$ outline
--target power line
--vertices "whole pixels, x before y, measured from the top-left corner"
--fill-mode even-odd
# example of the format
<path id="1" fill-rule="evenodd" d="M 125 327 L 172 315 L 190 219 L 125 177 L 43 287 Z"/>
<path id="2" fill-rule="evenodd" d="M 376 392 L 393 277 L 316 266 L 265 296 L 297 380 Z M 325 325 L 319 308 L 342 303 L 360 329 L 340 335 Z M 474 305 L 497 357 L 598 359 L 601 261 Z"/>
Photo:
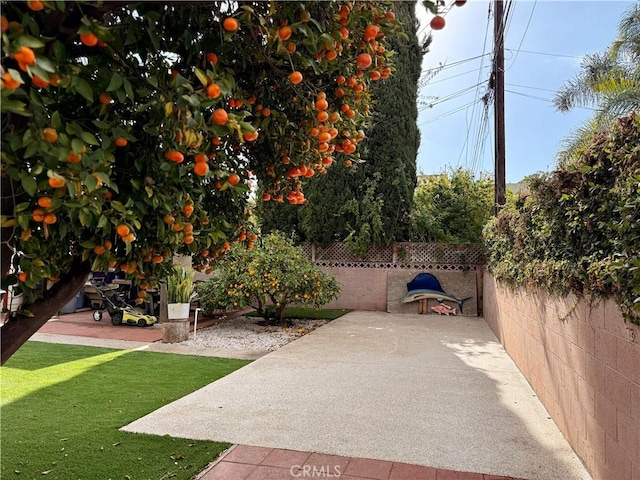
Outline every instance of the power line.
<path id="1" fill-rule="evenodd" d="M 483 98 L 480 87 L 479 85 L 476 89 L 475 97 L 470 116 L 468 111 L 465 117 L 466 127 L 466 132 L 465 139 L 458 158 L 458 165 L 460 165 L 463 155 L 465 155 L 465 165 L 469 170 L 469 145 L 470 135 L 474 124 L 478 124 L 479 129 L 479 122 L 483 119 L 479 116 L 478 121 L 475 120 L 476 116 L 477 107 L 479 103 Z M 480 85 L 483 71 L 485 67 L 484 63 L 486 56 L 492 54 L 487 52 L 487 43 L 489 27 L 489 23 L 491 18 L 491 5 L 489 2 L 487 14 L 485 33 L 483 44 L 483 48 L 480 63 L 480 67 L 478 70 L 477 84 Z M 481 107 L 479 111 L 483 111 Z"/>
<path id="2" fill-rule="evenodd" d="M 481 69 L 489 68 L 487 67 L 482 67 L 475 69 L 471 70 L 458 74 L 454 75 L 438 80 L 431 82 L 429 82 L 422 86 L 423 87 L 429 86 L 434 84 L 439 83 L 458 77 L 472 73 L 473 73 L 483 70 Z"/>
<path id="3" fill-rule="evenodd" d="M 432 102 L 425 106 L 418 109 L 419 112 L 435 106 L 439 104 L 459 97 L 470 91 L 480 85 L 487 82 L 489 80 L 485 80 L 475 85 L 470 86 L 452 93 L 444 97 L 439 98 L 433 102 Z"/>
<path id="4" fill-rule="evenodd" d="M 505 90 L 506 92 L 525 97 L 554 104 L 553 103 L 555 102 L 551 99 L 545 98 L 531 95 L 520 92 L 518 92 L 511 90 Z M 576 108 L 581 108 L 586 110 L 597 111 L 601 111 L 599 110 L 594 108 L 582 106 L 576 106 Z"/>
<path id="5" fill-rule="evenodd" d="M 507 83 L 504 85 L 510 86 L 524 88 L 536 90 L 552 92 L 554 93 L 558 91 L 557 90 L 544 88 L 531 86 L 517 84 L 513 84 Z"/>
<path id="6" fill-rule="evenodd" d="M 432 123 L 441 119 L 459 112 L 470 107 L 475 104 L 479 100 L 475 100 L 468 103 L 458 107 L 426 121 L 419 124 L 418 126 L 424 126 Z"/>
<path id="7" fill-rule="evenodd" d="M 584 57 L 578 56 L 567 55 L 561 54 L 557 54 L 545 52 L 541 52 L 525 50 L 518 49 L 516 52 L 529 54 L 533 54 L 546 56 L 550 56 L 564 58 L 581 59 Z M 513 49 L 511 49 L 505 48 L 505 50 L 510 52 L 513 53 Z"/>
<path id="8" fill-rule="evenodd" d="M 527 33 L 531 22 L 533 17 L 534 12 L 537 4 L 537 0 L 534 0 L 533 6 L 530 13 L 529 18 L 522 37 L 514 58 L 509 68 L 509 69 L 514 65 L 519 53 Z"/>
<path id="9" fill-rule="evenodd" d="M 492 54 L 491 52 L 487 53 L 483 53 L 483 54 L 457 61 L 452 63 L 430 68 L 422 71 L 420 75 L 430 73 L 435 70 L 442 70 L 447 68 L 451 68 L 468 62 L 473 60 L 487 56 Z"/>

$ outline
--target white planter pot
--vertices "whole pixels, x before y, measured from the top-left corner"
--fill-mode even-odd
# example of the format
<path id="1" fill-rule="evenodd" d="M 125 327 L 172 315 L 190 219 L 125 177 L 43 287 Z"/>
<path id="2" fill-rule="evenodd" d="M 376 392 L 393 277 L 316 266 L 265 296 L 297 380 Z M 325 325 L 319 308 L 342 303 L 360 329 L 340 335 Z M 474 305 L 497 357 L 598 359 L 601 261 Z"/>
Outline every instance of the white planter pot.
<path id="1" fill-rule="evenodd" d="M 190 303 L 168 303 L 168 320 L 188 319 L 190 310 Z"/>

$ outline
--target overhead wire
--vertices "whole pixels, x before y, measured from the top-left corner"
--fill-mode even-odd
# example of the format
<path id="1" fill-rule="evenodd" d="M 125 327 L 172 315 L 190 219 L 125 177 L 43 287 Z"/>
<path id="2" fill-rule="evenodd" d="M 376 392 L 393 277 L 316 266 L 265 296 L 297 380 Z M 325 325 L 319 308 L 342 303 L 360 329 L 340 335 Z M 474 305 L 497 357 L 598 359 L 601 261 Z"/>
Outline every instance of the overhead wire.
<path id="1" fill-rule="evenodd" d="M 533 16 L 537 3 L 538 0 L 534 0 L 533 4 L 526 26 L 519 44 L 512 62 L 511 63 L 507 70 L 513 67 L 520 51 L 532 20 Z"/>
<path id="2" fill-rule="evenodd" d="M 521 96 L 553 104 L 555 102 L 551 99 L 545 98 L 511 90 L 505 89 L 505 93 L 506 92 Z M 576 106 L 576 108 L 579 108 L 592 111 L 600 111 L 599 109 L 583 106 Z"/>
<path id="3" fill-rule="evenodd" d="M 445 97 L 441 97 L 425 106 L 418 108 L 419 113 L 420 112 L 433 107 L 439 104 L 459 97 L 463 95 L 477 87 L 481 84 L 485 83 L 489 80 L 485 80 L 478 84 L 470 86 L 447 95 Z"/>
<path id="4" fill-rule="evenodd" d="M 480 101 L 485 98 L 480 87 L 482 75 L 484 68 L 484 61 L 486 56 L 491 54 L 491 52 L 487 52 L 487 42 L 492 9 L 489 2 L 488 7 L 486 24 L 482 54 L 477 58 L 480 58 L 480 67 L 478 70 L 478 75 L 475 101 L 471 113 L 470 120 L 468 113 L 466 117 L 466 132 L 465 139 L 458 158 L 457 164 L 460 165 L 463 155 L 465 155 L 465 166 L 469 169 L 469 146 L 470 134 L 473 127 L 476 116 L 479 117 L 475 124 L 478 124 L 478 137 L 482 129 L 482 123 L 484 117 L 481 112 L 487 107 L 480 107 L 479 111 L 477 107 Z"/>
<path id="5" fill-rule="evenodd" d="M 463 105 L 457 107 L 449 111 L 432 118 L 426 121 L 420 123 L 418 126 L 424 126 L 435 122 L 441 119 L 449 116 L 468 108 L 477 102 L 479 100 L 474 100 Z"/>

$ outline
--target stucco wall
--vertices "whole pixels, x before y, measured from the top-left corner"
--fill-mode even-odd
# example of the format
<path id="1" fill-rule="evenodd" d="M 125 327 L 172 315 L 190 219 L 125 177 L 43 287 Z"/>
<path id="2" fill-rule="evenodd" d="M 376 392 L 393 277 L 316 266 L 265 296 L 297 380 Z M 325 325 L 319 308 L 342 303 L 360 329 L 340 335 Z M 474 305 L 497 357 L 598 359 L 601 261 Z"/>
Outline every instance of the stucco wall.
<path id="1" fill-rule="evenodd" d="M 328 304 L 323 308 L 335 308 L 374 311 L 385 311 L 387 303 L 387 270 L 383 269 L 375 268 L 321 267 L 323 271 L 334 276 L 341 286 L 342 294 L 337 300 Z"/>
<path id="2" fill-rule="evenodd" d="M 484 317 L 535 391 L 566 438 L 585 464 L 596 480 L 640 480 L 640 327 L 625 322 L 617 306 L 611 301 L 602 302 L 591 309 L 585 301 L 576 302 L 574 297 L 560 298 L 550 296 L 542 291 L 530 292 L 513 292 L 499 285 L 490 274 L 484 273 Z"/>
<path id="3" fill-rule="evenodd" d="M 473 297 L 464 303 L 464 315 L 477 315 L 478 307 L 477 303 L 478 296 L 476 286 L 476 272 L 422 270 L 348 267 L 320 267 L 326 272 L 334 276 L 342 287 L 342 294 L 339 299 L 328 304 L 325 308 L 338 308 L 374 311 L 385 311 L 393 313 L 418 313 L 418 302 L 403 304 L 399 301 L 406 292 L 406 285 L 417 273 L 428 272 L 433 273 L 440 281 L 445 291 L 459 297 Z M 432 301 L 429 305 L 434 305 L 436 301 Z"/>

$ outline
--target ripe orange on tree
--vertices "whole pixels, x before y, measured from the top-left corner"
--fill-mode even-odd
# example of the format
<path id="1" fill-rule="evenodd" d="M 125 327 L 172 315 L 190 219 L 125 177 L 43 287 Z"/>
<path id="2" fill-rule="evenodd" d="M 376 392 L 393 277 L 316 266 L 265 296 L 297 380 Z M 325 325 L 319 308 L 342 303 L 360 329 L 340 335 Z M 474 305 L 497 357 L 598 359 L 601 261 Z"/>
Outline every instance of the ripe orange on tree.
<path id="1" fill-rule="evenodd" d="M 357 56 L 356 63 L 358 68 L 361 69 L 365 69 L 371 66 L 372 62 L 372 56 L 367 53 L 362 53 Z"/>
<path id="2" fill-rule="evenodd" d="M 111 103 L 112 99 L 110 95 L 106 93 L 101 93 L 99 96 L 99 102 L 104 105 Z"/>
<path id="3" fill-rule="evenodd" d="M 227 17 L 223 22 L 223 28 L 228 32 L 234 32 L 238 30 L 239 26 L 238 22 L 235 18 L 229 17 Z"/>
<path id="4" fill-rule="evenodd" d="M 19 50 L 12 55 L 14 59 L 20 63 L 27 65 L 35 65 L 36 63 L 35 54 L 32 49 L 23 45 L 19 49 Z"/>
<path id="5" fill-rule="evenodd" d="M 116 231 L 117 233 L 120 237 L 124 237 L 130 234 L 131 230 L 130 231 L 130 227 L 125 224 L 119 224 L 117 227 Z"/>
<path id="6" fill-rule="evenodd" d="M 118 137 L 115 141 L 115 145 L 119 147 L 123 147 L 127 145 L 128 144 L 128 140 L 126 138 L 122 137 Z"/>
<path id="7" fill-rule="evenodd" d="M 318 141 L 321 142 L 326 142 L 330 141 L 331 137 L 331 134 L 328 132 L 320 132 L 318 136 Z"/>
<path id="8" fill-rule="evenodd" d="M 217 64 L 218 62 L 218 57 L 216 53 L 210 52 L 208 54 L 207 52 L 206 58 L 207 62 L 214 64 Z"/>
<path id="9" fill-rule="evenodd" d="M 246 141 L 253 141 L 257 139 L 259 135 L 258 131 L 256 131 L 252 133 L 248 132 L 245 132 L 243 136 Z"/>
<path id="10" fill-rule="evenodd" d="M 303 79 L 303 77 L 302 73 L 298 71 L 295 71 L 289 75 L 289 79 L 292 84 L 297 85 L 301 83 Z"/>
<path id="11" fill-rule="evenodd" d="M 42 1 L 38 0 L 27 0 L 27 4 L 29 9 L 33 11 L 42 11 L 44 8 Z"/>
<path id="12" fill-rule="evenodd" d="M 232 173 L 228 178 L 227 180 L 230 185 L 232 186 L 236 186 L 240 182 L 240 178 L 238 174 L 234 173 Z"/>
<path id="13" fill-rule="evenodd" d="M 315 102 L 315 106 L 317 110 L 326 110 L 328 107 L 328 103 L 325 99 L 321 98 Z"/>
<path id="14" fill-rule="evenodd" d="M 270 109 L 268 108 L 263 108 L 262 111 L 262 115 L 266 117 L 269 117 L 271 113 Z"/>
<path id="15" fill-rule="evenodd" d="M 49 86 L 49 82 L 36 75 L 34 75 L 32 79 L 32 84 L 38 88 L 48 88 Z"/>
<path id="16" fill-rule="evenodd" d="M 37 222 L 42 222 L 44 219 L 45 214 L 43 210 L 39 209 L 35 209 L 32 213 L 32 219 Z"/>
<path id="17" fill-rule="evenodd" d="M 207 88 L 207 96 L 210 98 L 215 98 L 219 97 L 221 93 L 221 89 L 219 85 L 215 83 L 211 83 Z"/>
<path id="18" fill-rule="evenodd" d="M 48 127 L 43 130 L 43 136 L 45 140 L 49 143 L 55 143 L 58 139 L 58 134 L 57 132 L 54 128 Z"/>
<path id="19" fill-rule="evenodd" d="M 186 218 L 189 218 L 193 213 L 195 209 L 193 205 L 189 204 L 188 204 L 183 207 L 183 213 Z"/>
<path id="20" fill-rule="evenodd" d="M 167 160 L 172 161 L 176 163 L 182 163 L 184 160 L 184 155 L 178 151 L 172 150 L 164 153 L 164 155 Z"/>
<path id="21" fill-rule="evenodd" d="M 292 31 L 290 27 L 288 26 L 284 26 L 279 29 L 278 34 L 280 39 L 284 41 L 288 40 L 291 36 L 292 35 Z"/>
<path id="22" fill-rule="evenodd" d="M 372 40 L 376 38 L 379 32 L 379 28 L 377 25 L 369 24 L 365 29 L 364 36 L 364 40 L 367 41 Z"/>
<path id="23" fill-rule="evenodd" d="M 212 117 L 213 122 L 217 125 L 223 126 L 224 125 L 228 122 L 228 114 L 225 109 L 219 108 L 213 112 Z"/>
<path id="24" fill-rule="evenodd" d="M 44 217 L 43 221 L 44 221 L 45 224 L 55 224 L 57 221 L 57 216 L 53 213 L 47 213 Z"/>
<path id="25" fill-rule="evenodd" d="M 93 33 L 89 32 L 91 33 L 85 33 L 80 35 L 80 39 L 83 44 L 90 47 L 97 45 L 98 41 L 98 40 L 97 36 Z"/>
<path id="26" fill-rule="evenodd" d="M 105 253 L 106 249 L 103 245 L 96 245 L 95 247 L 94 245 L 93 252 L 97 255 L 101 255 Z"/>
<path id="27" fill-rule="evenodd" d="M 38 197 L 37 203 L 40 207 L 44 208 L 48 208 L 51 207 L 52 203 L 52 199 L 50 197 L 44 196 L 39 198 Z"/>
<path id="28" fill-rule="evenodd" d="M 209 171 L 209 167 L 207 163 L 205 162 L 198 162 L 200 163 L 195 163 L 193 169 L 195 174 L 199 176 L 205 176 Z"/>
<path id="29" fill-rule="evenodd" d="M 76 153 L 72 150 L 73 151 L 70 151 L 66 158 L 69 163 L 71 163 L 75 164 L 80 163 L 82 159 L 82 155 Z"/>
<path id="30" fill-rule="evenodd" d="M 20 88 L 21 82 L 17 81 L 11 76 L 9 72 L 5 72 L 2 76 L 3 83 L 6 88 L 11 89 L 15 89 Z"/>
<path id="31" fill-rule="evenodd" d="M 197 153 L 196 155 L 195 153 L 194 159 L 195 163 L 206 163 L 207 161 L 208 160 L 206 155 L 202 153 Z"/>
<path id="32" fill-rule="evenodd" d="M 440 30 L 444 28 L 446 22 L 445 21 L 444 17 L 437 15 L 431 20 L 430 25 L 433 30 Z"/>
<path id="33" fill-rule="evenodd" d="M 189 244 L 193 243 L 195 239 L 193 235 L 190 234 L 185 236 L 184 241 L 185 244 Z"/>
<path id="34" fill-rule="evenodd" d="M 56 177 L 50 177 L 48 180 L 48 184 L 53 188 L 61 188 L 65 186 L 67 181 L 63 178 L 58 176 Z"/>
<path id="35" fill-rule="evenodd" d="M 20 272 L 18 275 L 18 277 L 19 281 L 23 283 L 26 282 L 28 276 L 27 272 Z"/>

